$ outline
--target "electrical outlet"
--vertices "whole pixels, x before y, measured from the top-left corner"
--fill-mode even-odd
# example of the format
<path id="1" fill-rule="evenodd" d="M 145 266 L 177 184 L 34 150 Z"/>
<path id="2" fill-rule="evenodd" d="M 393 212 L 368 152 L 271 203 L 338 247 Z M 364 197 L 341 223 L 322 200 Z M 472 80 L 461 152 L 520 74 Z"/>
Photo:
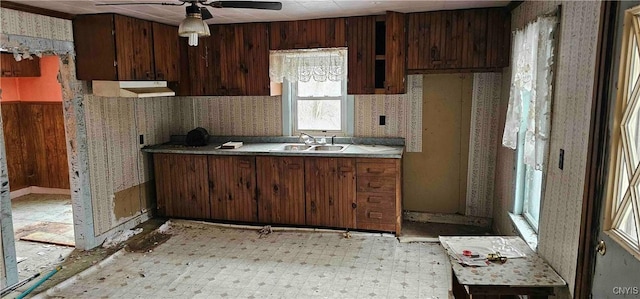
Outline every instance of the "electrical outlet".
<path id="1" fill-rule="evenodd" d="M 140 145 L 144 145 L 144 135 L 140 134 L 142 135 L 139 135 L 139 143 Z"/>
<path id="2" fill-rule="evenodd" d="M 382 125 L 386 125 L 386 116 L 384 115 L 380 115 L 379 118 L 379 125 L 384 126 Z"/>
<path id="3" fill-rule="evenodd" d="M 565 155 L 564 149 L 560 149 L 558 166 L 559 168 L 559 169 L 563 170 L 564 162 L 564 153 Z"/>

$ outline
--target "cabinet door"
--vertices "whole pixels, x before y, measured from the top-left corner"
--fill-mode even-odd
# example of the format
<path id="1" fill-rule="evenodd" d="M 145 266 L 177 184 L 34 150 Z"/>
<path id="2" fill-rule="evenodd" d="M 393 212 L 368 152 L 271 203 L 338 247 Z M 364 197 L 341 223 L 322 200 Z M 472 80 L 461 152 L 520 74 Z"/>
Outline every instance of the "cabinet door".
<path id="1" fill-rule="evenodd" d="M 463 36 L 463 46 L 461 68 L 482 68 L 487 67 L 487 9 L 475 9 L 473 10 L 465 10 L 463 16 L 464 27 Z"/>
<path id="2" fill-rule="evenodd" d="M 305 224 L 305 190 L 304 157 L 282 157 L 260 156 L 256 158 L 257 170 L 258 222 L 269 223 L 303 225 Z"/>
<path id="3" fill-rule="evenodd" d="M 305 163 L 306 225 L 351 228 L 355 228 L 355 223 L 356 192 L 355 167 L 355 163 L 354 159 L 346 158 L 306 158 Z"/>
<path id="4" fill-rule="evenodd" d="M 220 73 L 220 84 L 219 89 L 216 93 L 217 95 L 238 96 L 245 90 L 245 78 L 244 74 L 246 67 L 241 61 L 243 54 L 243 30 L 242 26 L 230 25 L 217 25 L 217 34 L 215 38 L 214 46 L 219 49 L 220 57 L 220 63 L 218 66 Z"/>
<path id="5" fill-rule="evenodd" d="M 118 80 L 155 80 L 155 75 L 153 63 L 152 34 L 152 29 L 151 22 L 143 20 L 119 15 L 114 15 L 115 27 L 116 55 L 118 74 Z"/>
<path id="6" fill-rule="evenodd" d="M 211 205 L 211 218 L 224 220 L 254 222 L 258 220 L 257 215 L 257 204 L 255 196 L 255 188 L 256 172 L 255 157 L 241 156 L 208 156 L 209 168 L 209 182 Z"/>
<path id="7" fill-rule="evenodd" d="M 114 35 L 114 14 L 99 14 L 97 15 L 78 15 L 74 18 L 73 23 L 74 40 L 76 56 L 76 72 L 78 80 L 118 80 L 116 64 L 116 51 Z"/>
<path id="8" fill-rule="evenodd" d="M 266 96 L 270 95 L 269 60 L 269 30 L 268 23 L 250 23 L 241 25 L 243 31 L 242 50 L 238 69 L 244 78 L 244 90 L 242 90 L 242 95 L 251 96 Z"/>
<path id="9" fill-rule="evenodd" d="M 2 77 L 40 77 L 40 58 L 36 56 L 32 56 L 32 59 L 24 59 L 20 61 L 16 61 L 12 53 L 1 53 L 1 73 L 0 73 Z"/>
<path id="10" fill-rule="evenodd" d="M 396 94 L 405 93 L 406 79 L 406 30 L 406 21 L 405 14 L 396 12 L 387 12 L 386 17 L 386 35 L 385 70 L 385 94 Z"/>
<path id="11" fill-rule="evenodd" d="M 271 50 L 291 49 L 316 48 L 342 47 L 346 46 L 346 25 L 345 18 L 334 18 L 332 19 L 322 19 L 294 21 L 276 22 L 271 23 L 270 46 Z"/>
<path id="12" fill-rule="evenodd" d="M 153 22 L 153 42 L 155 78 L 156 80 L 167 81 L 178 81 L 180 78 L 180 60 L 179 37 L 177 33 L 178 29 L 177 27 Z"/>
<path id="13" fill-rule="evenodd" d="M 354 17 L 348 18 L 347 38 L 348 52 L 348 82 L 347 86 L 348 94 L 375 94 L 375 36 L 376 16 L 366 16 L 364 17 Z"/>
<path id="14" fill-rule="evenodd" d="M 207 162 L 207 157 L 203 155 L 153 154 L 154 163 L 155 179 L 156 186 L 157 208 L 159 214 L 166 217 L 179 217 L 201 219 L 206 219 L 210 218 L 210 211 Z"/>
<path id="15" fill-rule="evenodd" d="M 191 93 L 192 96 L 215 95 L 218 89 L 220 81 L 219 59 L 220 51 L 216 50 L 217 46 L 214 42 L 217 35 L 217 26 L 210 26 L 211 37 L 200 38 L 198 47 L 187 47 L 187 51 L 189 70 L 188 74 Z M 183 37 L 180 41 L 182 44 L 187 42 Z"/>

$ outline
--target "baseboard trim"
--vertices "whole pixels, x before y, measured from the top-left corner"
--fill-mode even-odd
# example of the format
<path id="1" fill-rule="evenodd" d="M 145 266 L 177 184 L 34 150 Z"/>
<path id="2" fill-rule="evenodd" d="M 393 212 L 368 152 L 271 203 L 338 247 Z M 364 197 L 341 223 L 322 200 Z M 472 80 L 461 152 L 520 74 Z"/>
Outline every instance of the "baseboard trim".
<path id="1" fill-rule="evenodd" d="M 483 217 L 461 215 L 455 214 L 429 213 L 424 212 L 404 211 L 403 214 L 404 220 L 420 222 L 426 222 L 441 223 L 450 224 L 467 225 L 483 227 L 488 228 L 492 228 L 492 219 Z"/>
<path id="2" fill-rule="evenodd" d="M 71 195 L 70 189 L 49 188 L 43 187 L 34 186 L 30 186 L 25 188 L 10 192 L 10 199 L 13 199 L 22 196 L 30 194 L 47 194 L 66 195 Z"/>

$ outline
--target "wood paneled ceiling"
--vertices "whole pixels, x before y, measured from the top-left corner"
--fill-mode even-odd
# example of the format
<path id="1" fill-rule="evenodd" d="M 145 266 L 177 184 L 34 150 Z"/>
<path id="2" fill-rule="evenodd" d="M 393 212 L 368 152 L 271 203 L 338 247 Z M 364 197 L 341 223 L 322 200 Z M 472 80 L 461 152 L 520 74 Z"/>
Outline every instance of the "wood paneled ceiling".
<path id="1" fill-rule="evenodd" d="M 510 1 L 498 0 L 464 1 L 421 1 L 377 0 L 372 1 L 360 0 L 335 0 L 331 1 L 317 0 L 281 0 L 284 8 L 280 11 L 273 11 L 253 9 L 218 9 L 210 8 L 214 18 L 206 22 L 210 24 L 219 23 L 235 23 L 281 21 L 363 15 L 371 15 L 382 14 L 386 11 L 409 12 L 430 11 L 488 7 L 500 7 L 508 5 Z M 12 2 L 71 14 L 116 13 L 169 24 L 178 25 L 185 15 L 185 6 L 144 5 L 120 6 L 94 6 L 98 3 L 121 2 L 142 2 L 134 0 L 83 0 L 67 1 L 45 0 L 12 0 Z M 176 0 L 159 1 L 155 0 L 149 0 L 143 2 L 171 2 Z"/>

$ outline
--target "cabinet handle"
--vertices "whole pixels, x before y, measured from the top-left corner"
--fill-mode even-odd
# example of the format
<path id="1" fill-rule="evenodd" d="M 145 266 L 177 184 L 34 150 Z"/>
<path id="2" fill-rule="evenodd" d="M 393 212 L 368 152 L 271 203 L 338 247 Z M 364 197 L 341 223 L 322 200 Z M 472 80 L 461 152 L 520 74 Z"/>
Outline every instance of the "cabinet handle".
<path id="1" fill-rule="evenodd" d="M 367 198 L 367 202 L 372 203 L 380 203 L 382 202 L 382 198 L 378 196 L 371 196 Z"/>
<path id="2" fill-rule="evenodd" d="M 356 209 L 357 207 L 357 203 L 352 203 L 352 205 L 351 205 L 353 209 Z"/>
<path id="3" fill-rule="evenodd" d="M 382 213 L 380 212 L 369 212 L 368 217 L 372 219 L 382 219 Z"/>
<path id="4" fill-rule="evenodd" d="M 162 72 L 158 72 L 160 73 L 157 73 L 156 77 L 158 77 L 155 79 L 164 79 L 164 74 Z"/>
<path id="5" fill-rule="evenodd" d="M 290 169 L 300 169 L 300 165 L 298 164 L 289 164 L 288 167 Z"/>
<path id="6" fill-rule="evenodd" d="M 384 173 L 384 169 L 376 168 L 367 168 L 367 172 L 370 173 L 374 173 L 378 174 L 380 173 Z"/>
<path id="7" fill-rule="evenodd" d="M 12 72 L 10 71 L 4 71 L 3 74 L 5 76 L 12 76 Z"/>
<path id="8" fill-rule="evenodd" d="M 249 168 L 251 167 L 251 163 L 248 161 L 240 161 L 239 164 L 240 168 Z"/>
<path id="9" fill-rule="evenodd" d="M 339 171 L 342 172 L 351 172 L 353 171 L 352 167 L 344 166 L 340 167 L 339 166 Z"/>
<path id="10" fill-rule="evenodd" d="M 369 187 L 374 188 L 379 188 L 383 187 L 384 184 L 381 182 L 369 182 L 368 185 Z"/>

